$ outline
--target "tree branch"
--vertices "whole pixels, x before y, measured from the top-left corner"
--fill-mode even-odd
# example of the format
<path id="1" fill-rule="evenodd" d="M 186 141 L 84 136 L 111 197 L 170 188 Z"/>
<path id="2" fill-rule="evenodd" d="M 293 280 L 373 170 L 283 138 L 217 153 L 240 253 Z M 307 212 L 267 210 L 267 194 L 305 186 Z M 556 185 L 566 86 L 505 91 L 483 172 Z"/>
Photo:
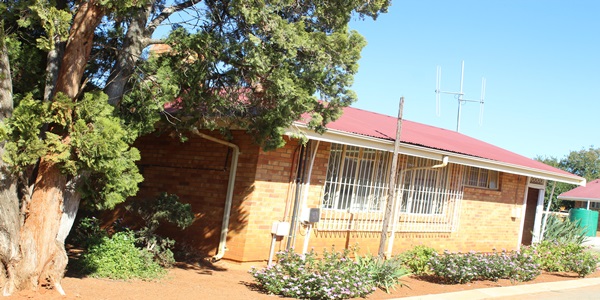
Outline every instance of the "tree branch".
<path id="1" fill-rule="evenodd" d="M 174 13 L 185 9 L 193 6 L 200 2 L 199 0 L 189 0 L 173 6 L 167 7 L 163 9 L 161 13 L 149 23 L 146 29 L 151 35 L 157 27 L 166 19 Z"/>
<path id="2" fill-rule="evenodd" d="M 144 41 L 144 45 L 145 43 L 148 47 L 148 45 L 159 44 L 164 44 L 165 42 L 165 40 L 161 39 L 147 39 L 145 40 Z"/>

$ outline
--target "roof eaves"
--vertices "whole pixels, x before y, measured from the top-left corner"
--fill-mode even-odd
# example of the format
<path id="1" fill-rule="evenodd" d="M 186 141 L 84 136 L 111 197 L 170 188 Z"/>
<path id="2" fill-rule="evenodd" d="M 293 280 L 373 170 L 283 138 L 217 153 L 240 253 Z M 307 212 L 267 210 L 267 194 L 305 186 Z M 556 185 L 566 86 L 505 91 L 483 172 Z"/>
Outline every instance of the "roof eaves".
<path id="1" fill-rule="evenodd" d="M 459 153 L 418 145 L 410 144 L 402 142 L 400 152 L 402 154 L 438 160 L 441 160 L 443 156 L 449 156 L 449 162 L 463 165 L 483 168 L 503 172 L 555 181 L 579 185 L 586 185 L 586 179 L 573 175 L 571 176 L 507 163 Z M 309 129 L 304 123 L 296 122 L 287 130 L 286 135 L 293 136 L 301 135 L 311 139 L 356 146 L 386 151 L 393 152 L 394 142 L 393 140 L 384 139 L 332 129 L 328 129 L 324 134 L 319 134 Z"/>
<path id="2" fill-rule="evenodd" d="M 558 196 L 557 198 L 561 200 L 576 201 L 585 201 L 596 202 L 600 202 L 600 198 L 590 198 L 578 197 Z"/>

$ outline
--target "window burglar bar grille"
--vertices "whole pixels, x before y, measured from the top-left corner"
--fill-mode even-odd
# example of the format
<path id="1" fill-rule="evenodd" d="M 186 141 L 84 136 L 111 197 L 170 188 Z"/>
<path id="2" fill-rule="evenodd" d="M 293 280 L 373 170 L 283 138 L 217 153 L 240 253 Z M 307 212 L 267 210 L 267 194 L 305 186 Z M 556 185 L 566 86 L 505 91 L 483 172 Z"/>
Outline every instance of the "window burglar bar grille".
<path id="1" fill-rule="evenodd" d="M 463 195 L 463 179 L 464 167 L 459 165 L 451 164 L 443 168 L 431 168 L 435 161 L 410 157 L 409 167 L 403 171 L 403 181 L 401 198 L 400 215 L 398 221 L 396 231 L 403 232 L 452 232 L 458 230 L 461 202 Z"/>
<path id="2" fill-rule="evenodd" d="M 387 152 L 337 144 L 332 144 L 326 181 L 324 185 L 322 204 L 322 216 L 317 229 L 325 231 L 381 231 L 389 183 L 389 169 L 391 165 L 391 154 Z M 430 168 L 440 161 L 412 157 L 400 156 L 396 195 L 398 204 L 394 215 L 397 223 L 394 225 L 397 231 L 418 232 L 450 232 L 457 230 L 462 194 L 463 168 L 457 164 L 437 169 Z"/>

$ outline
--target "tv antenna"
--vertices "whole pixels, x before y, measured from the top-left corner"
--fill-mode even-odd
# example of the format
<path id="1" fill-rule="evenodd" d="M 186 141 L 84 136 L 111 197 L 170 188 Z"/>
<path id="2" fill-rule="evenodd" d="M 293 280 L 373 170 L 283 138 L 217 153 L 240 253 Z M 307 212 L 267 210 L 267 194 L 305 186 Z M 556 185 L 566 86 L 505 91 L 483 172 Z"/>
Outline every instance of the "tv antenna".
<path id="1" fill-rule="evenodd" d="M 464 59 L 461 63 L 461 69 L 460 92 L 441 91 L 441 67 L 437 65 L 436 84 L 436 112 L 437 116 L 441 116 L 441 105 L 440 100 L 441 94 L 448 94 L 455 95 L 455 97 L 458 101 L 457 124 L 456 131 L 459 132 L 460 128 L 460 124 L 462 105 L 467 102 L 471 102 L 480 103 L 479 125 L 481 125 L 483 120 L 484 101 L 485 95 L 486 79 L 482 76 L 481 92 L 481 96 L 479 100 L 464 99 L 463 85 L 464 75 Z"/>

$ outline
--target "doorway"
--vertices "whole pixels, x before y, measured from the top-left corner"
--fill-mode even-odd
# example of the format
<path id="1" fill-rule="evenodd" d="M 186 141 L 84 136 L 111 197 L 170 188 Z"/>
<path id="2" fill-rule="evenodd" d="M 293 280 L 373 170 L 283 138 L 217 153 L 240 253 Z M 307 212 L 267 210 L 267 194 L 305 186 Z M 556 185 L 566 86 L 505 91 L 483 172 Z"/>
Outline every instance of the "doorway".
<path id="1" fill-rule="evenodd" d="M 521 242 L 522 245 L 531 245 L 533 236 L 532 232 L 534 228 L 535 219 L 536 215 L 536 211 L 540 190 L 535 188 L 528 188 L 526 203 L 526 208 L 525 212 L 523 230 Z"/>

